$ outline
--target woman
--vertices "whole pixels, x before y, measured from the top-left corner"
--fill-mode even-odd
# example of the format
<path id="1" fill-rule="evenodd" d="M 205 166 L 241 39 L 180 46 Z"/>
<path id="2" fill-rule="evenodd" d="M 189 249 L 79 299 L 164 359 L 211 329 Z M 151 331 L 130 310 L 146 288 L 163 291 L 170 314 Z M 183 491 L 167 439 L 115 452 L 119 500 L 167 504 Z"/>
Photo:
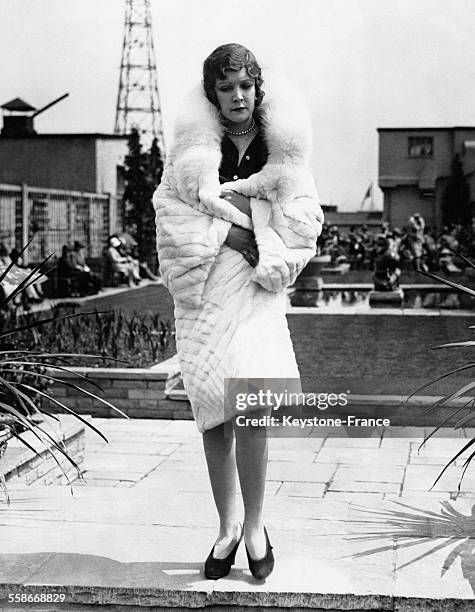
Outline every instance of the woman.
<path id="1" fill-rule="evenodd" d="M 113 275 L 118 275 L 119 278 L 123 277 L 128 283 L 130 287 L 134 287 L 139 282 L 140 278 L 138 272 L 135 271 L 135 267 L 128 256 L 124 252 L 124 246 L 121 240 L 116 235 L 112 235 L 109 239 L 108 243 L 108 247 L 105 254 L 109 267 L 111 270 Z"/>
<path id="2" fill-rule="evenodd" d="M 218 47 L 203 63 L 203 80 L 186 99 L 177 117 L 174 141 L 160 185 L 154 196 L 157 227 L 157 246 L 161 274 L 175 301 L 177 351 L 184 383 L 203 442 L 213 494 L 220 520 L 219 535 L 204 565 L 207 578 L 217 578 L 228 575 L 242 537 L 244 537 L 250 570 L 258 580 L 267 577 L 273 569 L 274 558 L 262 515 L 267 457 L 267 441 L 261 427 L 237 427 L 235 407 L 224 399 L 224 380 L 230 378 L 300 378 L 286 322 L 286 286 L 291 285 L 315 250 L 323 219 L 313 180 L 308 168 L 311 129 L 303 106 L 295 91 L 285 85 L 264 94 L 261 69 L 252 53 L 242 45 L 230 44 Z M 235 506 L 237 467 L 245 511 L 243 526 L 239 523 Z M 225 435 L 225 428 L 231 424 L 235 435 Z M 265 414 L 268 409 L 258 408 L 255 414 Z"/>

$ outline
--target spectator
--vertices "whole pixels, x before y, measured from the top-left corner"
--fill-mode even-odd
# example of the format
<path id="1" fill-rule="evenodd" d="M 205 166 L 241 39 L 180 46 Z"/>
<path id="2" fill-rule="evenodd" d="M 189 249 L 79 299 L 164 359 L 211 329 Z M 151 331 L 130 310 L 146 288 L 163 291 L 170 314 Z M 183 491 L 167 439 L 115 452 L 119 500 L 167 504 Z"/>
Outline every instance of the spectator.
<path id="1" fill-rule="evenodd" d="M 119 240 L 121 240 L 121 244 L 118 248 L 120 254 L 127 258 L 127 260 L 133 271 L 133 279 L 136 285 L 141 282 L 140 265 L 139 260 L 137 256 L 135 256 L 136 248 L 136 243 L 129 243 L 119 237 Z"/>
<path id="2" fill-rule="evenodd" d="M 388 248 L 393 256 L 399 259 L 399 267 L 405 270 L 418 269 L 436 271 L 441 269 L 455 274 L 460 272 L 463 267 L 453 254 L 449 255 L 448 247 L 472 259 L 475 259 L 475 231 L 472 227 L 453 226 L 445 227 L 438 233 L 435 227 L 428 227 L 419 212 L 410 217 L 407 227 L 400 228 L 392 227 L 386 222 L 381 225 L 384 237 L 388 239 Z M 381 253 L 376 244 L 376 236 L 365 226 L 350 226 L 347 239 L 336 226 L 323 225 L 323 230 L 318 242 L 318 255 L 330 255 L 333 263 L 340 261 L 345 256 L 354 270 L 369 269 L 374 270 L 377 256 Z"/>
<path id="3" fill-rule="evenodd" d="M 154 274 L 150 269 L 146 262 L 140 262 L 139 257 L 137 251 L 137 244 L 131 245 L 127 250 L 126 246 L 126 254 L 129 255 L 134 263 L 134 267 L 138 265 L 138 274 L 141 279 L 145 279 L 157 281 L 160 277 Z M 136 269 L 134 271 L 136 274 Z"/>
<path id="4" fill-rule="evenodd" d="M 8 247 L 2 242 L 0 245 L 0 265 L 5 267 L 10 265 L 13 261 L 14 265 L 11 269 L 14 275 L 17 275 L 19 283 L 28 276 L 30 272 L 29 267 L 24 265 L 19 265 L 22 263 L 17 251 L 9 251 Z M 49 279 L 38 271 L 28 282 L 28 286 L 22 291 L 22 301 L 24 306 L 28 306 L 29 302 L 42 302 L 44 299 L 43 291 L 40 285 Z M 14 258 L 13 260 L 11 256 L 13 252 Z M 22 269 L 24 272 L 20 273 Z"/>
<path id="5" fill-rule="evenodd" d="M 383 235 L 377 237 L 375 255 L 375 264 L 373 278 L 376 291 L 394 291 L 399 285 L 399 280 L 401 273 L 399 266 L 399 257 L 391 252 L 388 238 Z"/>
<path id="6" fill-rule="evenodd" d="M 63 245 L 61 255 L 56 264 L 56 283 L 53 289 L 52 297 L 64 297 L 79 296 L 79 288 L 76 283 L 76 279 L 71 258 L 71 254 L 72 248 L 68 245 Z"/>
<path id="7" fill-rule="evenodd" d="M 356 234 L 350 233 L 349 254 L 349 258 L 351 266 L 351 269 L 358 270 L 364 269 L 363 268 L 366 253 L 361 236 Z"/>
<path id="8" fill-rule="evenodd" d="M 109 245 L 106 252 L 106 257 L 111 270 L 112 274 L 124 278 L 130 287 L 136 286 L 137 276 L 140 283 L 140 276 L 137 268 L 128 256 L 124 252 L 124 246 L 120 239 L 115 234 L 109 238 Z"/>
<path id="9" fill-rule="evenodd" d="M 397 227 L 388 233 L 388 237 L 390 242 L 390 246 L 389 247 L 391 251 L 394 255 L 399 255 L 402 239 L 402 233 Z"/>
<path id="10" fill-rule="evenodd" d="M 414 267 L 416 270 L 420 268 L 422 259 L 424 240 L 424 235 L 425 221 L 417 211 L 409 220 L 409 231 L 411 250 L 413 257 Z"/>
<path id="11" fill-rule="evenodd" d="M 11 269 L 10 278 L 16 279 L 15 286 L 9 286 L 4 282 L 4 291 L 8 294 L 25 279 L 28 277 L 29 271 L 27 267 L 19 265 L 19 258 L 16 251 L 14 254 L 15 260 L 12 260 L 10 251 L 4 243 L 0 243 L 0 267 L 4 269 L 14 262 L 14 264 Z M 28 284 L 21 293 L 21 302 L 26 310 L 29 308 L 31 302 L 41 302 L 44 298 L 43 292 L 40 285 L 48 279 L 40 273 L 36 273 L 28 282 Z"/>
<path id="12" fill-rule="evenodd" d="M 72 264 L 70 254 L 72 249 L 67 245 L 63 245 L 61 257 L 58 260 L 56 268 L 59 277 L 70 277 L 72 274 Z"/>
<path id="13" fill-rule="evenodd" d="M 441 249 L 439 259 L 439 263 L 441 270 L 447 274 L 459 274 L 463 272 L 454 262 L 454 255 L 445 247 Z"/>
<path id="14" fill-rule="evenodd" d="M 437 246 L 436 241 L 433 235 L 426 229 L 424 237 L 425 263 L 421 264 L 426 271 L 430 270 L 433 271 L 438 269 L 438 261 Z"/>
<path id="15" fill-rule="evenodd" d="M 69 254 L 70 271 L 76 282 L 76 285 L 80 296 L 96 294 L 101 289 L 101 282 L 98 276 L 92 272 L 86 261 L 85 252 L 85 244 L 75 240 L 73 248 Z"/>

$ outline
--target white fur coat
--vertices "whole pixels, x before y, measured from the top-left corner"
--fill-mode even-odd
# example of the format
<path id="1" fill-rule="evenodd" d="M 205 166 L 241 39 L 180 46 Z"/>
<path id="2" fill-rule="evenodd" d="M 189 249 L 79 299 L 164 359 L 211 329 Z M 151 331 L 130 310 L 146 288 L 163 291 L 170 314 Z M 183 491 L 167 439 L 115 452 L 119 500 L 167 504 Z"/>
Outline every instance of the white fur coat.
<path id="1" fill-rule="evenodd" d="M 201 85 L 191 92 L 178 115 L 174 144 L 168 158 L 162 181 L 154 196 L 157 227 L 157 246 L 162 276 L 174 299 L 177 351 L 185 387 L 198 428 L 202 432 L 223 423 L 235 414 L 235 408 L 225 400 L 224 381 L 230 378 L 262 378 L 299 379 L 299 374 L 286 320 L 286 297 L 284 289 L 293 282 L 315 250 L 323 219 L 312 177 L 308 169 L 311 128 L 297 96 L 286 102 L 273 95 L 266 80 L 266 94 L 263 105 L 263 128 L 269 155 L 264 169 L 248 178 L 230 183 L 229 187 L 250 197 L 252 220 L 219 196 L 223 187 L 218 181 L 223 131 L 216 108 L 205 98 Z M 224 244 L 232 223 L 254 230 L 259 252 L 259 264 L 253 269 L 241 255 Z"/>
<path id="2" fill-rule="evenodd" d="M 304 102 L 291 86 L 284 84 L 269 88 L 266 81 L 264 100 L 261 107 L 265 140 L 268 148 L 268 160 L 262 170 L 248 178 L 220 185 L 217 172 L 221 161 L 221 143 L 224 133 L 217 110 L 206 98 L 201 84 L 195 87 L 185 99 L 177 116 L 174 144 L 168 158 L 162 181 L 154 196 L 157 225 L 157 243 L 162 277 L 176 300 L 198 308 L 209 271 L 232 223 L 254 230 L 259 252 L 259 265 L 250 273 L 252 280 L 268 291 L 281 291 L 292 283 L 315 251 L 316 240 L 321 231 L 323 214 L 318 202 L 314 181 L 309 169 L 312 130 Z M 252 220 L 219 195 L 225 186 L 251 198 Z"/>

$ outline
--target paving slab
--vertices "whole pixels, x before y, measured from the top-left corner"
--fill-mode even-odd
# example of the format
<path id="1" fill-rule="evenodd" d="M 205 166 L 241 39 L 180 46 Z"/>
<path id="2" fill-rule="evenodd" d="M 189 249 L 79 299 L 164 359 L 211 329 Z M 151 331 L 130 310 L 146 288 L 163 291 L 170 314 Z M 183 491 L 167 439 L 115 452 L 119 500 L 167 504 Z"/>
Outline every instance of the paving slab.
<path id="1" fill-rule="evenodd" d="M 247 609 L 354 610 L 473 612 L 475 587 L 475 487 L 470 476 L 464 494 L 453 500 L 454 490 L 425 492 L 441 464 L 411 462 L 412 452 L 424 431 L 410 431 L 412 437 L 400 438 L 336 439 L 271 439 L 264 511 L 276 559 L 275 570 L 265 582 L 254 581 L 248 569 L 244 546 L 240 547 L 230 577 L 217 581 L 204 580 L 202 565 L 216 536 L 217 521 L 199 435 L 193 422 L 146 422 L 94 419 L 94 423 L 107 430 L 115 439 L 106 452 L 103 445 L 93 444 L 86 459 L 90 474 L 99 477 L 72 488 L 57 486 L 28 487 L 18 484 L 11 488 L 12 505 L 0 501 L 0 609 L 8 591 L 39 593 L 47 589 L 65 593 L 71 610 L 82 610 L 82 606 L 124 606 L 134 610 L 170 607 L 177 609 L 206 607 L 211 610 Z M 454 445 L 440 442 L 424 456 L 429 460 L 452 453 Z M 236 494 L 237 507 L 242 514 L 242 497 Z M 139 480 L 126 482 L 127 474 Z"/>
<path id="2" fill-rule="evenodd" d="M 182 469 L 168 469 L 164 470 L 156 470 L 138 482 L 136 488 L 161 489 L 171 491 L 196 491 L 211 492 L 209 480 L 204 470 L 200 471 L 193 471 Z"/>
<path id="3" fill-rule="evenodd" d="M 352 483 L 357 481 L 389 483 L 402 483 L 404 474 L 407 468 L 403 466 L 394 465 L 390 467 L 386 465 L 372 465 L 365 466 L 363 470 L 360 466 L 356 467 L 352 467 L 344 465 L 338 465 L 336 472 L 333 479 L 333 484 L 337 481 Z"/>
<path id="4" fill-rule="evenodd" d="M 329 485 L 328 492 L 335 492 L 362 493 L 376 493 L 380 492 L 387 493 L 398 493 L 400 490 L 400 486 L 398 483 L 366 481 L 349 481 L 345 479 L 343 480 L 336 480 Z"/>
<path id="5" fill-rule="evenodd" d="M 277 494 L 280 496 L 286 496 L 309 497 L 322 498 L 328 488 L 325 483 L 303 482 L 283 482 L 279 488 Z"/>
<path id="6" fill-rule="evenodd" d="M 345 453 L 343 449 L 337 447 L 332 448 L 324 446 L 318 453 L 316 461 L 320 463 L 328 463 L 334 465 L 338 463 L 353 465 L 360 465 L 365 466 L 374 464 L 391 466 L 400 465 L 404 466 L 407 461 L 407 453 L 398 449 L 391 449 L 387 451 L 380 448 L 358 449 L 345 449 L 349 451 Z"/>
<path id="7" fill-rule="evenodd" d="M 269 461 L 279 461 L 305 463 L 313 463 L 316 457 L 316 451 L 308 450 L 299 450 L 279 449 L 271 448 L 269 451 Z"/>
<path id="8" fill-rule="evenodd" d="M 126 471 L 149 472 L 158 466 L 163 459 L 162 457 L 152 456 L 145 454 L 128 454 L 124 455 L 118 454 L 105 453 L 101 451 L 87 453 L 82 469 L 87 470 L 104 470 L 119 471 L 121 470 Z"/>
<path id="9" fill-rule="evenodd" d="M 433 465 L 443 467 L 449 462 L 453 455 L 453 453 L 446 457 L 434 456 L 423 456 L 415 454 L 411 454 L 409 458 L 409 465 Z"/>
<path id="10" fill-rule="evenodd" d="M 331 491 L 327 490 L 324 496 L 326 501 L 337 501 L 346 503 L 352 505 L 357 504 L 371 507 L 372 505 L 380 502 L 387 497 L 385 495 L 392 495 L 383 493 L 381 491 L 368 493 L 369 492 L 361 492 Z M 396 496 L 399 500 L 399 495 Z"/>
<path id="11" fill-rule="evenodd" d="M 136 482 L 143 478 L 144 474 L 143 472 L 122 471 L 114 471 L 104 468 L 105 469 L 93 470 L 84 470 L 83 473 L 84 480 L 86 485 L 92 480 L 100 479 L 109 480 L 127 480 L 132 482 Z"/>
<path id="12" fill-rule="evenodd" d="M 269 452 L 283 450 L 303 452 L 308 451 L 314 453 L 318 452 L 326 442 L 325 437 L 321 437 L 317 438 L 301 438 L 296 440 L 292 438 L 269 438 Z"/>
<path id="13" fill-rule="evenodd" d="M 321 463 L 303 464 L 298 464 L 290 462 L 274 461 L 269 461 L 267 471 L 267 479 L 272 480 L 302 482 L 316 482 L 325 483 L 330 480 L 335 471 L 335 466 Z"/>
<path id="14" fill-rule="evenodd" d="M 88 445 L 88 450 L 92 452 L 97 452 L 109 454 L 132 455 L 137 453 L 137 442 L 125 442 L 121 440 L 110 441 L 110 444 L 97 445 L 97 449 L 93 449 Z M 180 445 L 171 443 L 166 441 L 160 442 L 147 441 L 140 444 L 140 455 L 168 455 L 175 451 Z"/>

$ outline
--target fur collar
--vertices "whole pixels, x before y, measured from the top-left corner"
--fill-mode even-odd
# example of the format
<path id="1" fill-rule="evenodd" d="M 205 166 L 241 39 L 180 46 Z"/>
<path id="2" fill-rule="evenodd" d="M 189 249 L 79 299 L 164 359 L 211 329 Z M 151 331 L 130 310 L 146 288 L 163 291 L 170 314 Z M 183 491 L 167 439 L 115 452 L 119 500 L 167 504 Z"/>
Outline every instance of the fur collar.
<path id="1" fill-rule="evenodd" d="M 174 136 L 174 140 L 168 160 L 173 169 L 176 187 L 181 197 L 199 202 L 201 193 L 218 195 L 220 190 L 218 172 L 221 161 L 221 142 L 224 132 L 217 109 L 206 98 L 201 82 L 187 95 L 177 115 Z M 265 96 L 260 108 L 261 122 L 269 154 L 266 166 L 255 177 L 262 174 L 266 191 L 275 190 L 285 182 L 287 192 L 294 190 L 296 182 L 303 171 L 308 171 L 311 149 L 311 124 L 308 111 L 304 100 L 293 85 L 268 77 L 264 83 Z"/>

